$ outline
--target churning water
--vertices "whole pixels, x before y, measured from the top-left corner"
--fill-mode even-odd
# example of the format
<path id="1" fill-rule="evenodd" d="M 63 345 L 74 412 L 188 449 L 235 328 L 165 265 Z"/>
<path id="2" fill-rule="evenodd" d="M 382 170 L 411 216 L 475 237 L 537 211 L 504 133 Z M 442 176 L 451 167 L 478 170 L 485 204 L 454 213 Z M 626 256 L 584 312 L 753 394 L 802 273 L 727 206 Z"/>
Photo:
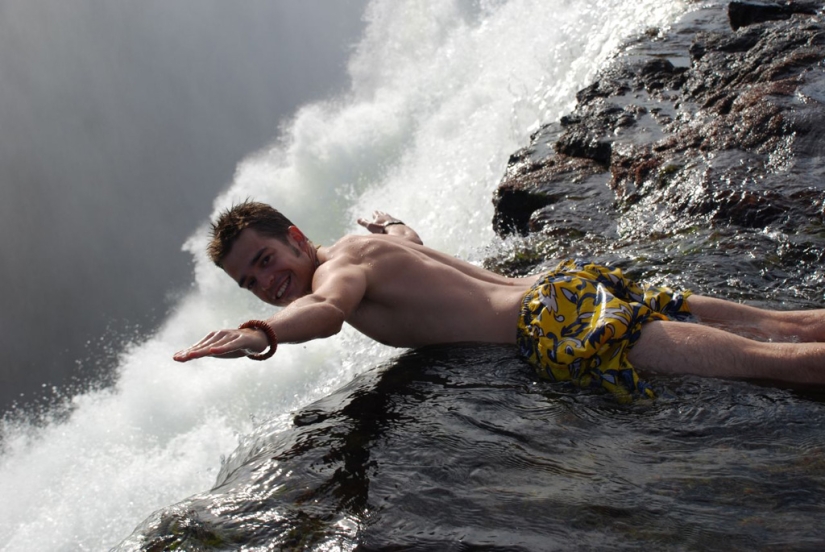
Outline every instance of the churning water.
<path id="1" fill-rule="evenodd" d="M 475 261 L 493 244 L 491 196 L 511 153 L 523 145 L 541 122 L 557 118 L 572 107 L 575 94 L 628 35 L 668 25 L 686 6 L 679 0 L 524 0 L 428 2 L 377 0 L 366 9 L 367 28 L 349 63 L 352 85 L 347 94 L 301 108 L 283 129 L 280 140 L 240 162 L 232 187 L 215 200 L 215 212 L 247 196 L 273 204 L 283 211 L 317 243 L 328 244 L 343 233 L 356 230 L 355 217 L 384 209 L 416 227 L 427 245 Z M 183 365 L 172 362 L 171 354 L 213 330 L 269 313 L 204 259 L 205 224 L 183 247 L 196 260 L 192 287 L 155 335 L 122 351 L 114 386 L 75 395 L 63 406 L 37 419 L 5 419 L 0 460 L 0 547 L 4 550 L 100 550 L 116 545 L 152 512 L 212 487 L 222 462 L 263 420 L 271 427 L 290 425 L 290 413 L 324 396 L 399 352 L 375 345 L 351 331 L 322 342 L 282 347 L 271 362 L 204 360 Z"/>

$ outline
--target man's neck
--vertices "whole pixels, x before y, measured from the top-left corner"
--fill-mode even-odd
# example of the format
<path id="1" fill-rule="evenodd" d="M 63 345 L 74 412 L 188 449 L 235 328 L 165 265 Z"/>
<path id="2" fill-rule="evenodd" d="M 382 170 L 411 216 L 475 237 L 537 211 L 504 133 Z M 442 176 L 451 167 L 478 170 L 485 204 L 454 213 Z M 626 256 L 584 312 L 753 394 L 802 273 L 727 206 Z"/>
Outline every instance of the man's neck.
<path id="1" fill-rule="evenodd" d="M 316 246 L 310 241 L 308 241 L 308 253 L 310 257 L 313 262 L 316 269 L 324 262 L 326 261 L 326 257 L 325 252 L 321 252 L 321 246 Z"/>

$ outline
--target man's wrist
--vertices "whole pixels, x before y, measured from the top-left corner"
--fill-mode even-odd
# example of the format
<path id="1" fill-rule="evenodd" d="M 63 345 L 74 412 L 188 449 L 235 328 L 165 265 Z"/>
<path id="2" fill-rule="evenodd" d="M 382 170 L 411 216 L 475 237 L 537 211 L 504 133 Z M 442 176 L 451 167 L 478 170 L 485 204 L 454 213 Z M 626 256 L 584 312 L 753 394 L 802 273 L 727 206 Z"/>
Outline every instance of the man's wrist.
<path id="1" fill-rule="evenodd" d="M 387 232 L 387 227 L 394 225 L 404 225 L 405 227 L 405 223 L 399 220 L 394 220 L 396 221 L 391 221 L 383 224 L 383 228 L 385 233 Z"/>
<path id="2" fill-rule="evenodd" d="M 247 357 L 254 360 L 265 360 L 273 356 L 277 348 L 278 342 L 276 333 L 270 325 L 266 321 L 258 320 L 249 320 L 239 326 L 239 329 L 255 329 L 263 331 L 267 339 L 268 345 L 268 350 L 262 353 L 247 354 Z"/>

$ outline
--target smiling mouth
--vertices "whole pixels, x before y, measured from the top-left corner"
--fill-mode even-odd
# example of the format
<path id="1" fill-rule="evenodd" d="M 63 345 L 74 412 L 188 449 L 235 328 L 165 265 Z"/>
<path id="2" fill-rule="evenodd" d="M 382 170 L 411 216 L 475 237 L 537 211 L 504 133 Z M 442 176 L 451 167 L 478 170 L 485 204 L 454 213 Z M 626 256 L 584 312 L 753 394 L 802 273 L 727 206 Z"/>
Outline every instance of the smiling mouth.
<path id="1" fill-rule="evenodd" d="M 280 287 L 277 291 L 275 296 L 276 300 L 282 299 L 281 298 L 285 292 L 291 280 L 291 276 L 288 276 Z"/>

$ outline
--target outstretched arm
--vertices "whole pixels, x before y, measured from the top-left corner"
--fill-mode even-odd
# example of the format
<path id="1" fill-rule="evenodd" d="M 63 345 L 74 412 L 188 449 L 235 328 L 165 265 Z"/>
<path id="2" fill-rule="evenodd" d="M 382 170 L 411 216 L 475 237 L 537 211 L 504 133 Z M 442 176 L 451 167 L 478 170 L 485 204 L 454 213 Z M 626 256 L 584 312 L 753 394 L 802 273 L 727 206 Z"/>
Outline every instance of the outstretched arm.
<path id="1" fill-rule="evenodd" d="M 276 334 L 278 343 L 298 343 L 331 336 L 339 332 L 350 313 L 358 306 L 366 291 L 366 278 L 364 273 L 356 267 L 334 271 L 334 275 L 316 274 L 316 281 L 320 280 L 317 290 L 294 301 L 266 321 Z M 207 356 L 226 358 L 235 358 L 262 352 L 276 343 L 270 343 L 267 334 L 259 329 L 248 328 L 244 329 L 225 329 L 212 332 L 190 348 L 179 351 L 173 357 L 175 361 L 183 362 Z M 319 271 L 330 272 L 321 267 Z"/>
<path id="2" fill-rule="evenodd" d="M 358 223 L 366 228 L 372 233 L 393 235 L 405 238 L 418 244 L 423 245 L 422 240 L 416 232 L 401 221 L 382 211 L 374 211 L 372 220 L 361 218 L 357 219 Z"/>

